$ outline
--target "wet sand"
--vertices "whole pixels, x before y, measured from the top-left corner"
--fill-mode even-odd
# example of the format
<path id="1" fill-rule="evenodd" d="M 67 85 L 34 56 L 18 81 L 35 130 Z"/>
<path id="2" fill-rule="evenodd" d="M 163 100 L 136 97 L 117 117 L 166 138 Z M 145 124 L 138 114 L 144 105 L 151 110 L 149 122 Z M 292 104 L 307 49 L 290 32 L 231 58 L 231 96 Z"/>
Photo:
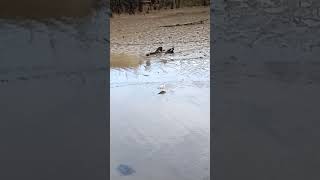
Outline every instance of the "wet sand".
<path id="1" fill-rule="evenodd" d="M 143 180 L 152 179 L 158 180 L 171 179 L 191 180 L 196 179 L 209 179 L 210 122 L 209 111 L 210 106 L 209 55 L 210 51 L 209 42 L 209 20 L 202 24 L 172 27 L 159 27 L 159 26 L 188 23 L 208 19 L 209 17 L 209 8 L 187 8 L 186 9 L 162 11 L 144 15 L 126 16 L 128 15 L 115 16 L 111 20 L 111 54 L 110 84 L 111 118 L 111 167 L 110 171 L 112 180 L 122 179 L 126 178 Z M 164 54 L 146 57 L 146 53 L 153 51 L 161 45 L 165 50 L 174 46 L 175 54 Z M 117 169 L 120 164 L 125 164 L 133 169 L 134 173 L 124 176 Z M 162 90 L 166 90 L 166 94 L 157 94 Z"/>

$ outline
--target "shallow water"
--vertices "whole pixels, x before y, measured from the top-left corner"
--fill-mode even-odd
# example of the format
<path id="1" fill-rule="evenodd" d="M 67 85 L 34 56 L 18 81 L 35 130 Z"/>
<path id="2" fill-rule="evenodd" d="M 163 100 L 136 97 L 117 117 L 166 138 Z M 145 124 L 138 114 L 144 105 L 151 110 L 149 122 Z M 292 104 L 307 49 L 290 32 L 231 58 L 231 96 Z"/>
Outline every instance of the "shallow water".
<path id="1" fill-rule="evenodd" d="M 144 180 L 151 179 L 161 180 L 166 179 L 181 179 L 185 180 L 202 179 L 209 179 L 210 123 L 209 111 L 210 107 L 209 54 L 209 23 L 191 26 L 167 28 L 164 32 L 158 27 L 162 22 L 152 23 L 154 18 L 161 19 L 167 24 L 188 22 L 209 17 L 209 11 L 202 8 L 190 10 L 198 12 L 185 14 L 189 11 L 178 12 L 177 16 L 173 16 L 175 12 L 160 13 L 143 16 L 127 17 L 127 16 L 111 19 L 111 67 L 110 72 L 111 128 L 111 179 L 115 180 L 124 178 Z M 154 50 L 159 46 L 167 49 L 175 46 L 175 54 L 162 54 L 146 57 L 145 54 Z M 121 174 L 118 170 L 120 165 L 128 166 L 134 173 L 127 175 Z M 153 34 L 161 34 L 162 43 L 158 44 L 154 42 Z M 191 30 L 197 36 L 190 38 L 183 36 L 183 30 L 186 35 L 192 35 Z M 138 38 L 137 32 L 146 39 Z M 167 92 L 164 94 L 157 94 L 163 90 Z M 178 34 L 171 38 L 167 37 L 174 34 Z M 143 27 L 140 23 L 149 25 Z M 127 33 L 123 29 L 130 29 Z"/>

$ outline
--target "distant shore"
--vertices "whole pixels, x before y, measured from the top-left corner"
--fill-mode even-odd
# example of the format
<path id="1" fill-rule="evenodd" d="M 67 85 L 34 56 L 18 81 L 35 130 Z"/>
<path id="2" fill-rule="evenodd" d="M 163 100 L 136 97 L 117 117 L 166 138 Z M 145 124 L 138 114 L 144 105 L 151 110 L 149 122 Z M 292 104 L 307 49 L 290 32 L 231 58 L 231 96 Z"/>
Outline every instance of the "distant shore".
<path id="1" fill-rule="evenodd" d="M 142 13 L 149 13 L 155 11 L 171 9 L 177 9 L 189 7 L 197 7 L 201 6 L 203 7 L 207 7 L 210 5 L 210 1 L 208 0 L 155 0 L 110 0 L 110 8 L 112 13 L 110 14 L 128 14 L 132 15 Z"/>

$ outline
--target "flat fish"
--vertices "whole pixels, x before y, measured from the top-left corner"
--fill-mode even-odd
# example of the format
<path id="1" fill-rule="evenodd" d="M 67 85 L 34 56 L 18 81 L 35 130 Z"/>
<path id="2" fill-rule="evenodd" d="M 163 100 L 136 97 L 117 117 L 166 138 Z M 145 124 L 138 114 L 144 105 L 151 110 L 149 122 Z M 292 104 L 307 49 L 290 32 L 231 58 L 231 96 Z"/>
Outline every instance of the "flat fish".
<path id="1" fill-rule="evenodd" d="M 135 170 L 129 166 L 128 165 L 120 164 L 117 169 L 121 175 L 126 176 L 131 175 L 135 173 Z"/>

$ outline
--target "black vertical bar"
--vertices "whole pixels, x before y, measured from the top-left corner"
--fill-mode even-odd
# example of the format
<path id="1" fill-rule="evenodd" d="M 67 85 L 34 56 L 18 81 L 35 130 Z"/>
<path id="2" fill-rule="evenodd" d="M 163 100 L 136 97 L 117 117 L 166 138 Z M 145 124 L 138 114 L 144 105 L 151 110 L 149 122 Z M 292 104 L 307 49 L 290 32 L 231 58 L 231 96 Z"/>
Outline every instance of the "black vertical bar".
<path id="1" fill-rule="evenodd" d="M 212 180 L 227 180 L 242 179 L 251 180 L 264 179 L 281 180 L 320 179 L 320 149 L 319 94 L 320 90 L 319 33 L 318 19 L 311 16 L 313 7 L 306 1 L 289 1 L 285 4 L 281 4 L 277 1 L 253 1 L 213 0 L 211 15 L 211 71 L 212 75 L 211 86 L 211 144 L 211 156 Z"/>
<path id="2" fill-rule="evenodd" d="M 109 18 L 107 11 L 106 2 L 99 1 L 99 5 L 85 4 L 95 0 L 77 0 L 79 4 L 85 3 L 84 9 L 76 4 L 74 0 L 56 1 L 46 1 L 31 0 L 27 3 L 20 1 L 15 0 L 1 2 L 0 22 L 0 179 L 7 180 L 73 180 L 104 180 L 109 179 L 109 52 Z M 34 11 L 35 6 L 39 11 Z"/>

